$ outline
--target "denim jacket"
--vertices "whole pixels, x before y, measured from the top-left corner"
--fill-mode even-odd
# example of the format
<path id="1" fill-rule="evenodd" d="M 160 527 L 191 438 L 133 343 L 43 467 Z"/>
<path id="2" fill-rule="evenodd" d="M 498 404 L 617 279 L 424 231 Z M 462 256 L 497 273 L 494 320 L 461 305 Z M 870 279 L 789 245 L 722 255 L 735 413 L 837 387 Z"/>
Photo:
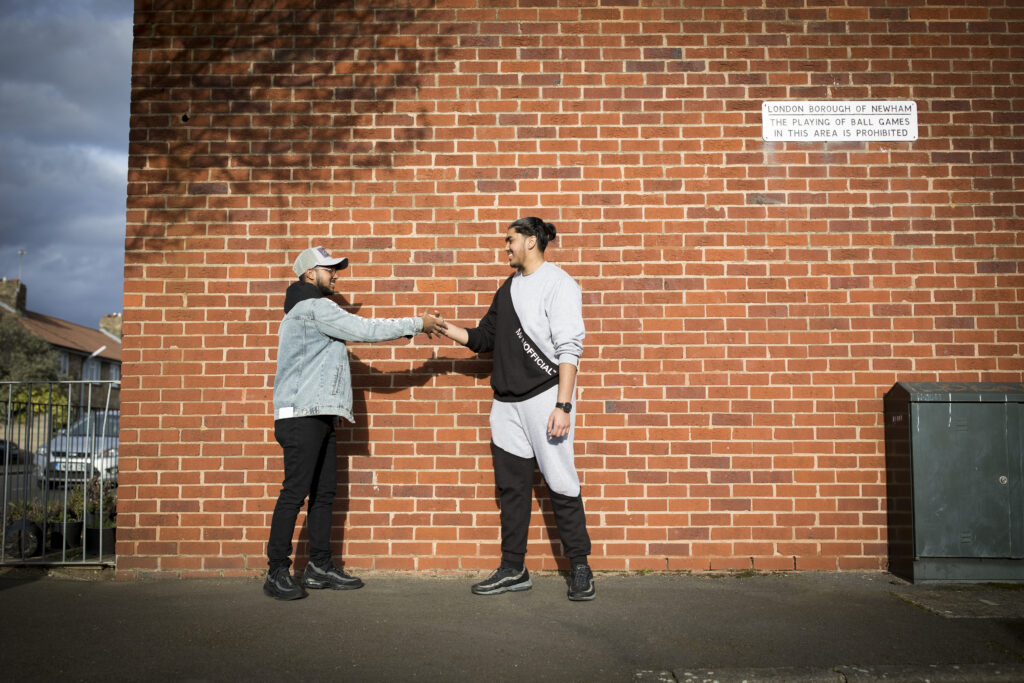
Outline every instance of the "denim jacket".
<path id="1" fill-rule="evenodd" d="M 405 336 L 412 336 L 422 331 L 422 319 L 418 317 L 386 319 L 368 319 L 347 312 L 313 285 L 300 281 L 288 286 L 285 302 L 285 316 L 279 327 L 279 341 L 273 399 L 275 419 L 324 415 L 338 415 L 353 423 L 351 378 L 346 341 L 373 342 L 393 340 Z"/>

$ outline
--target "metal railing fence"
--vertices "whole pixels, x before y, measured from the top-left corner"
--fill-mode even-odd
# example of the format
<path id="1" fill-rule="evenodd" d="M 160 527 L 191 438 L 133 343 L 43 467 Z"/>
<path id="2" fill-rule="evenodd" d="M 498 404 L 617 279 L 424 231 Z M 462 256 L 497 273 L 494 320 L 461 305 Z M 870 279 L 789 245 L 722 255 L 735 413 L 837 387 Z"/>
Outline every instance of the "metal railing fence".
<path id="1" fill-rule="evenodd" d="M 115 564 L 117 470 L 120 409 L 120 381 L 0 382 L 0 520 L 4 538 L 0 551 L 0 565 L 19 564 Z"/>

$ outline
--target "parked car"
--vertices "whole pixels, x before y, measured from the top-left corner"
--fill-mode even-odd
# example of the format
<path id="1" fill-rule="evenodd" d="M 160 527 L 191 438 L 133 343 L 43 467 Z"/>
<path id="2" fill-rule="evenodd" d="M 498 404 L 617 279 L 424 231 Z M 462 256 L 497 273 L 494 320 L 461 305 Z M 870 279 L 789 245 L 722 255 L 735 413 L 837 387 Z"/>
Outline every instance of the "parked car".
<path id="1" fill-rule="evenodd" d="M 35 456 L 36 469 L 41 484 L 57 485 L 66 482 L 81 482 L 95 475 L 107 481 L 116 481 L 118 468 L 119 426 L 119 410 L 95 411 L 81 417 L 65 429 L 59 430 L 50 441 L 38 449 Z"/>
<path id="2" fill-rule="evenodd" d="M 13 465 L 18 465 L 23 464 L 22 455 L 18 446 L 15 442 L 0 439 L 0 466 Z"/>

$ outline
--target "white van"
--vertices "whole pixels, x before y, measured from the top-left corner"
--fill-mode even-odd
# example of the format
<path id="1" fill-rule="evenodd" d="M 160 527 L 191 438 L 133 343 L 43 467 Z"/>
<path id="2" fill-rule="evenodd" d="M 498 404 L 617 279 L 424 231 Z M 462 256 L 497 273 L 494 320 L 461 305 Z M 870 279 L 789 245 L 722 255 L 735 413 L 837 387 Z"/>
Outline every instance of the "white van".
<path id="1" fill-rule="evenodd" d="M 47 485 L 54 486 L 81 482 L 93 476 L 99 476 L 102 480 L 116 482 L 118 466 L 119 426 L 120 410 L 99 410 L 83 416 L 66 428 L 58 430 L 52 439 L 35 452 L 36 471 L 41 486 Z"/>

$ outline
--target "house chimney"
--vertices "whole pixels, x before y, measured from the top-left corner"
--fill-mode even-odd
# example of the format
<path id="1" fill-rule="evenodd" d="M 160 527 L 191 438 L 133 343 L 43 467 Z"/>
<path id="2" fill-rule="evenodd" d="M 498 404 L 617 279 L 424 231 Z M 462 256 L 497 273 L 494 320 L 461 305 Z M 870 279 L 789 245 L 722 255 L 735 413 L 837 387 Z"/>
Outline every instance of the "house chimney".
<path id="1" fill-rule="evenodd" d="M 20 280 L 3 278 L 0 282 L 0 302 L 5 310 L 22 316 L 25 312 L 26 296 L 26 287 Z"/>
<path id="2" fill-rule="evenodd" d="M 120 340 L 122 335 L 122 313 L 113 313 L 103 316 L 100 321 L 100 330 Z"/>

